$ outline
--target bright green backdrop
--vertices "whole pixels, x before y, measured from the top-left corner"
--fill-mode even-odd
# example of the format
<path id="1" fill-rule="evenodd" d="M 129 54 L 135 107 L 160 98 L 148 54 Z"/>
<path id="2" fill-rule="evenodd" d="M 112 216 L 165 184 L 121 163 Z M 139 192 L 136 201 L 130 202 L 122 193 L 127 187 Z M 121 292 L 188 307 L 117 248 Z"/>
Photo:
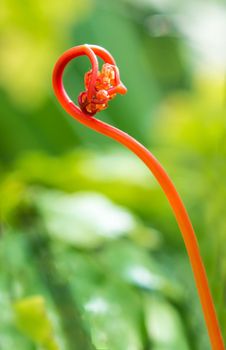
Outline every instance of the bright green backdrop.
<path id="1" fill-rule="evenodd" d="M 226 277 L 226 222 L 225 218 L 226 178 L 225 116 L 226 112 L 224 49 L 226 9 L 223 1 L 190 1 L 118 0 L 114 1 L 92 0 L 42 0 L 28 1 L 5 0 L 1 2 L 0 21 L 1 34 L 0 49 L 0 193 L 1 229 L 0 252 L 0 349 L 9 350 L 16 348 L 23 350 L 40 349 L 161 350 L 189 349 L 205 350 L 210 349 L 194 282 L 180 234 L 166 199 L 153 178 L 139 161 L 112 141 L 81 126 L 65 113 L 56 100 L 51 87 L 51 76 L 54 63 L 60 54 L 71 46 L 86 43 L 101 45 L 113 54 L 120 69 L 121 78 L 128 89 L 127 95 L 117 97 L 99 117 L 129 133 L 150 148 L 167 169 L 184 200 L 193 221 L 224 336 L 226 336 L 226 304 L 225 299 Z M 90 68 L 87 58 L 79 58 L 68 67 L 65 78 L 68 93 L 76 100 L 79 92 L 83 90 L 83 75 Z"/>

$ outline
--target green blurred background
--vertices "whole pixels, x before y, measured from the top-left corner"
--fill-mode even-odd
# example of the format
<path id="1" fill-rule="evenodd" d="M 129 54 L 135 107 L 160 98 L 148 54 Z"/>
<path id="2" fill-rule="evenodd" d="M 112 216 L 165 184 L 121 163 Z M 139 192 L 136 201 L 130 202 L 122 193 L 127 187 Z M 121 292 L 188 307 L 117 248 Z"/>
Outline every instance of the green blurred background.
<path id="1" fill-rule="evenodd" d="M 226 5 L 224 1 L 134 0 L 67 0 L 63 1 L 45 0 L 2 0 L 0 12 L 1 39 L 0 44 L 0 205 L 1 221 L 0 254 L 0 349 L 43 350 L 188 350 L 206 350 L 210 347 L 194 282 L 182 239 L 169 206 L 160 188 L 143 164 L 127 151 L 112 141 L 80 125 L 64 112 L 54 96 L 51 85 L 51 76 L 54 63 L 63 51 L 73 46 L 85 43 L 101 45 L 112 53 L 120 69 L 122 80 L 128 89 L 127 95 L 117 97 L 98 117 L 126 131 L 143 143 L 156 155 L 169 172 L 185 202 L 195 227 L 224 337 L 226 337 L 226 205 L 226 137 L 226 87 L 225 83 L 226 57 Z M 83 74 L 89 70 L 89 62 L 84 56 L 69 65 L 65 77 L 65 84 L 74 101 L 83 89 Z"/>

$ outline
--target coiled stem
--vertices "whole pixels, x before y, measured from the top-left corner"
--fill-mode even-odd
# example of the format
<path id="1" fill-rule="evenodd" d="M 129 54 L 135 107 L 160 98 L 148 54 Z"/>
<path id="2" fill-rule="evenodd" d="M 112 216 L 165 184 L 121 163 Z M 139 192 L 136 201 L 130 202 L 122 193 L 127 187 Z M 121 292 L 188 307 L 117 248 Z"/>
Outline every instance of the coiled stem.
<path id="1" fill-rule="evenodd" d="M 125 94 L 127 90 L 120 80 L 119 72 L 113 57 L 104 49 L 98 46 L 90 45 L 80 45 L 72 48 L 65 52 L 57 61 L 53 72 L 53 86 L 56 96 L 63 107 L 71 116 L 90 128 L 117 141 L 129 149 L 141 159 L 145 163 L 157 180 L 164 192 L 170 204 L 183 237 L 192 268 L 209 336 L 213 350 L 224 350 L 224 344 L 212 298 L 205 270 L 200 253 L 195 233 L 187 212 L 177 191 L 169 176 L 156 158 L 143 145 L 126 133 L 93 117 L 94 114 L 99 111 L 98 103 L 106 103 L 109 101 L 103 100 L 103 96 L 109 96 L 114 93 Z M 86 88 L 87 88 L 86 94 L 81 103 L 85 102 L 83 110 L 77 106 L 69 97 L 64 89 L 63 80 L 63 73 L 66 65 L 73 59 L 82 55 L 87 55 L 90 60 L 92 67 Z M 102 100 L 97 100 L 97 96 L 98 88 L 97 81 L 100 74 L 98 70 L 98 61 L 96 56 L 98 56 L 107 64 L 111 65 L 114 70 L 113 82 L 109 83 L 106 87 L 102 86 L 105 93 L 102 93 Z M 92 108 L 86 109 L 89 104 L 90 107 L 92 103 Z"/>

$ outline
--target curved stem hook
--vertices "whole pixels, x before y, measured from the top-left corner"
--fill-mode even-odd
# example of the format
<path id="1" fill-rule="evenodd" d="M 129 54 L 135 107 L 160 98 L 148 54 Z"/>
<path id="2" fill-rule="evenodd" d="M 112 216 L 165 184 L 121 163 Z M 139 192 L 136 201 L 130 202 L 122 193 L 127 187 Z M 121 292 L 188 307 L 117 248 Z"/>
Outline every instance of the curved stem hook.
<path id="1" fill-rule="evenodd" d="M 53 86 L 56 96 L 63 107 L 71 116 L 90 128 L 117 141 L 129 149 L 141 159 L 145 163 L 157 180 L 165 194 L 170 204 L 182 235 L 191 264 L 205 320 L 213 350 L 224 350 L 224 343 L 213 302 L 205 270 L 200 253 L 195 233 L 187 212 L 181 199 L 175 187 L 167 173 L 156 158 L 143 145 L 126 133 L 93 117 L 96 112 L 106 108 L 107 102 L 112 98 L 111 94 L 115 93 L 125 94 L 127 90 L 120 80 L 119 72 L 114 59 L 109 52 L 99 46 L 89 45 L 88 44 L 74 47 L 65 52 L 57 61 L 53 73 Z M 66 93 L 63 83 L 63 73 L 66 66 L 71 60 L 82 55 L 87 55 L 90 60 L 92 67 L 86 88 L 87 90 L 81 99 L 86 99 L 82 105 L 83 109 L 74 104 Z M 98 61 L 96 56 L 98 56 L 108 65 L 103 73 L 98 72 Z M 97 96 L 101 95 L 102 100 Z"/>

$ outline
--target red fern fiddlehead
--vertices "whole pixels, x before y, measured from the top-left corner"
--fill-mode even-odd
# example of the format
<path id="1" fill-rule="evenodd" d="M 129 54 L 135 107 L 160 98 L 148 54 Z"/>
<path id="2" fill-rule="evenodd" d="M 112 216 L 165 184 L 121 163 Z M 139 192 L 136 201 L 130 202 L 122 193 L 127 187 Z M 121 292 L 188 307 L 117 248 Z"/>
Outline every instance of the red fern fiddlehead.
<path id="1" fill-rule="evenodd" d="M 224 350 L 224 344 L 211 295 L 205 270 L 200 253 L 194 230 L 187 212 L 179 195 L 174 185 L 165 170 L 154 156 L 141 144 L 129 135 L 122 131 L 95 118 L 94 115 L 108 106 L 108 102 L 118 93 L 125 94 L 127 90 L 120 80 L 119 71 L 113 58 L 106 50 L 98 46 L 90 45 L 82 45 L 73 48 L 65 52 L 58 60 L 54 68 L 53 75 L 53 86 L 56 96 L 63 107 L 71 116 L 90 128 L 113 139 L 122 144 L 129 149 L 143 161 L 151 171 L 162 188 L 170 204 L 183 237 L 192 268 L 210 339 L 213 350 Z M 79 107 L 71 100 L 65 91 L 62 78 L 65 66 L 73 59 L 82 55 L 87 55 L 90 60 L 92 67 L 90 71 L 85 75 L 85 91 L 78 96 Z M 97 56 L 99 56 L 104 62 L 103 69 L 99 71 Z"/>

